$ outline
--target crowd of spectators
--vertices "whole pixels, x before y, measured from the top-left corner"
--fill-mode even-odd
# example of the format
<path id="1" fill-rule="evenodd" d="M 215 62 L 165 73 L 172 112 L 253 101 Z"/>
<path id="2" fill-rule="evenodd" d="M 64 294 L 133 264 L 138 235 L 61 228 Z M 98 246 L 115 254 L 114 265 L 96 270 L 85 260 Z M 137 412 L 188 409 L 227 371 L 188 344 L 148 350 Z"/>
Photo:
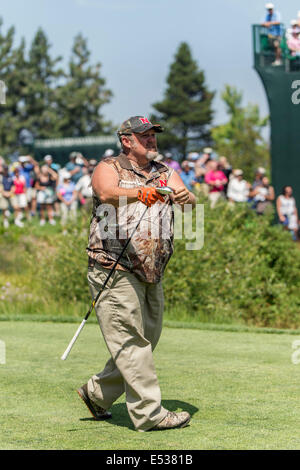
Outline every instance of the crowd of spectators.
<path id="1" fill-rule="evenodd" d="M 54 162 L 51 155 L 46 155 L 42 162 L 37 162 L 32 156 L 21 156 L 17 161 L 8 166 L 0 156 L 0 210 L 2 214 L 2 223 L 6 229 L 12 223 L 22 228 L 32 217 L 37 217 L 41 226 L 47 223 L 55 225 L 59 219 L 63 228 L 68 221 L 76 218 L 78 209 L 91 203 L 92 197 L 91 176 L 98 162 L 94 159 L 88 159 L 78 152 L 71 152 L 68 163 L 63 167 Z M 210 147 L 205 147 L 202 153 L 190 152 L 181 164 L 168 152 L 164 155 L 160 154 L 156 160 L 163 162 L 178 172 L 187 188 L 197 194 L 201 193 L 208 198 L 210 205 L 213 209 L 220 200 L 227 201 L 230 206 L 246 202 L 259 215 L 263 215 L 272 209 L 275 198 L 274 188 L 270 183 L 264 168 L 258 168 L 251 183 L 244 178 L 243 169 L 233 168 L 225 156 L 218 157 Z M 290 186 L 286 186 L 276 200 L 276 208 L 279 222 L 292 233 L 294 241 L 298 239 L 299 223 L 296 202 L 292 195 L 293 191 Z M 113 150 L 107 149 L 103 156 L 114 156 Z"/>
<path id="2" fill-rule="evenodd" d="M 265 15 L 261 22 L 261 24 L 267 31 L 270 47 L 275 51 L 275 59 L 272 65 L 277 66 L 282 65 L 282 48 L 281 44 L 283 39 L 284 39 L 291 55 L 294 56 L 300 56 L 300 10 L 297 14 L 297 19 L 292 19 L 290 22 L 290 26 L 286 29 L 285 34 L 283 31 L 280 12 L 276 9 L 274 4 L 269 2 L 265 4 L 266 11 Z"/>
<path id="3" fill-rule="evenodd" d="M 218 201 L 227 201 L 230 206 L 242 203 L 246 204 L 255 211 L 257 215 L 262 215 L 272 211 L 275 203 L 279 223 L 291 232 L 294 240 L 298 240 L 299 225 L 298 214 L 295 200 L 292 195 L 293 191 L 291 186 L 284 187 L 281 195 L 276 198 L 274 189 L 270 182 L 265 168 L 261 167 L 257 168 L 252 183 L 245 179 L 243 170 L 238 168 L 234 169 L 225 156 L 217 157 L 211 148 L 204 148 L 202 155 L 195 152 L 190 152 L 180 166 L 170 153 L 166 153 L 166 156 L 160 155 L 158 159 L 178 171 L 184 183 L 188 189 L 196 193 L 201 193 L 208 198 L 211 209 L 215 207 Z"/>
<path id="4" fill-rule="evenodd" d="M 52 155 L 46 155 L 42 162 L 38 162 L 31 156 L 20 156 L 17 161 L 8 166 L 0 156 L 0 208 L 4 227 L 8 228 L 12 222 L 19 227 L 24 227 L 24 223 L 37 216 L 42 227 L 46 222 L 55 226 L 58 219 L 64 227 L 69 219 L 75 218 L 78 208 L 90 203 L 92 198 L 92 190 L 90 184 L 91 176 L 98 161 L 94 159 L 88 159 L 78 152 L 72 152 L 69 157 L 69 162 L 63 167 L 54 162 Z M 114 151 L 108 148 L 103 156 L 114 156 Z"/>

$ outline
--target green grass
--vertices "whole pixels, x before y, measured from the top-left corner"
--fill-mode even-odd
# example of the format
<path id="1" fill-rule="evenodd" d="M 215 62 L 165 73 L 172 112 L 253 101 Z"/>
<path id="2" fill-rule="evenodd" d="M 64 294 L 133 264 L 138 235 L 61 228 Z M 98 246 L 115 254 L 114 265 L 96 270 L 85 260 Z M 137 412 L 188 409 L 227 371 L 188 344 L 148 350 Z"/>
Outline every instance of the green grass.
<path id="1" fill-rule="evenodd" d="M 59 359 L 76 329 L 76 324 L 61 323 L 1 321 L 0 326 L 0 339 L 6 343 L 6 364 L 0 364 L 0 449 L 77 449 L 142 450 L 239 449 L 300 449 L 299 426 L 300 417 L 299 400 L 299 385 L 300 365 L 291 363 L 292 343 L 297 337 L 289 333 L 275 334 L 235 331 L 225 331 L 176 328 L 164 328 L 161 340 L 154 354 L 156 367 L 161 387 L 164 406 L 172 410 L 188 410 L 192 415 L 190 426 L 184 429 L 145 433 L 135 432 L 128 416 L 123 397 L 112 406 L 113 419 L 106 422 L 94 421 L 74 390 L 96 372 L 100 371 L 109 356 L 97 325 L 90 323 L 86 325 L 66 362 Z"/>

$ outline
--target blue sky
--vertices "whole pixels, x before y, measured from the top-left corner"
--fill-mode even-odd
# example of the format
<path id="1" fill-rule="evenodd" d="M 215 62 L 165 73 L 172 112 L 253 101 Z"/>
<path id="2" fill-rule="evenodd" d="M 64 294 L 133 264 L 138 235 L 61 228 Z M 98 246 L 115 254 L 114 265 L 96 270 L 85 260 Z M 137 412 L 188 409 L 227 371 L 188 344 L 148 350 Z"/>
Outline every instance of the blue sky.
<path id="1" fill-rule="evenodd" d="M 103 114 L 117 125 L 131 115 L 142 114 L 147 115 L 152 111 L 151 104 L 161 99 L 166 85 L 166 79 L 170 65 L 180 42 L 185 41 L 191 46 L 193 56 L 200 68 L 204 70 L 208 87 L 217 93 L 213 104 L 216 124 L 226 121 L 226 114 L 220 95 L 226 83 L 234 85 L 244 92 L 244 103 L 257 103 L 260 107 L 262 116 L 268 114 L 268 107 L 264 91 L 259 78 L 252 66 L 252 48 L 251 25 L 260 21 L 265 11 L 265 1 L 257 0 L 151 0 L 66 0 L 7 0 L 1 2 L 1 13 L 4 23 L 4 31 L 13 24 L 16 29 L 16 42 L 19 43 L 21 36 L 25 38 L 28 47 L 37 29 L 41 26 L 45 31 L 52 46 L 52 56 L 62 55 L 67 64 L 75 34 L 81 32 L 87 38 L 92 62 L 102 62 L 102 74 L 107 81 L 107 86 L 115 93 L 112 101 L 103 108 Z M 285 25 L 297 16 L 300 5 L 298 0 L 274 1 Z"/>

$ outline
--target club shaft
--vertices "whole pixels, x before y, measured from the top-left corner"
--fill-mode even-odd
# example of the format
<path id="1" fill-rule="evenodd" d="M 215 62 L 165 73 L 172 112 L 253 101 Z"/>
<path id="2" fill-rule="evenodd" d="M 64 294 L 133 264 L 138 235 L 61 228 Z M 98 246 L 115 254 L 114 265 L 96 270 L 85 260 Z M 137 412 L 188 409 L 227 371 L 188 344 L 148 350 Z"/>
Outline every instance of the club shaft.
<path id="1" fill-rule="evenodd" d="M 68 356 L 72 348 L 84 326 L 87 320 L 99 298 L 116 268 L 117 265 L 122 257 L 130 242 L 134 234 L 138 228 L 148 208 L 147 206 L 146 208 L 130 236 L 127 240 L 120 254 L 116 260 L 109 273 L 102 286 L 96 296 L 93 300 L 89 310 L 81 323 L 72 339 L 69 344 L 67 348 L 61 357 L 62 360 L 65 360 Z"/>
<path id="2" fill-rule="evenodd" d="M 79 335 L 85 324 L 86 320 L 84 319 L 81 323 L 72 339 L 69 344 L 67 348 L 61 357 L 61 360 L 66 360 L 76 340 Z"/>

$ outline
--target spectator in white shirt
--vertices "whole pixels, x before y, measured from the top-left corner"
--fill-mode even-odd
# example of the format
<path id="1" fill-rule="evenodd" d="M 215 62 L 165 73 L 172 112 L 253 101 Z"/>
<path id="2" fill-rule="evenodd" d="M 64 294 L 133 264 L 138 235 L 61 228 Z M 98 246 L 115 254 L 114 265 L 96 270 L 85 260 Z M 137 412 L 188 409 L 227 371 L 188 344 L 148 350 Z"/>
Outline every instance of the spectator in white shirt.
<path id="1" fill-rule="evenodd" d="M 78 198 L 81 204 L 83 205 L 92 200 L 92 196 L 91 177 L 94 169 L 95 168 L 91 166 L 88 168 L 83 168 L 83 172 L 84 174 L 79 180 L 76 185 L 76 190 L 78 194 Z"/>
<path id="2" fill-rule="evenodd" d="M 283 224 L 286 229 L 292 232 L 294 241 L 298 241 L 298 234 L 299 226 L 298 213 L 296 205 L 296 201 L 292 195 L 293 194 L 293 190 L 291 186 L 285 186 L 282 191 L 282 194 L 277 198 L 276 203 L 276 207 L 279 220 L 280 223 Z"/>
<path id="3" fill-rule="evenodd" d="M 243 178 L 243 171 L 240 169 L 235 169 L 229 181 L 227 192 L 227 197 L 230 203 L 247 202 L 251 185 Z"/>

